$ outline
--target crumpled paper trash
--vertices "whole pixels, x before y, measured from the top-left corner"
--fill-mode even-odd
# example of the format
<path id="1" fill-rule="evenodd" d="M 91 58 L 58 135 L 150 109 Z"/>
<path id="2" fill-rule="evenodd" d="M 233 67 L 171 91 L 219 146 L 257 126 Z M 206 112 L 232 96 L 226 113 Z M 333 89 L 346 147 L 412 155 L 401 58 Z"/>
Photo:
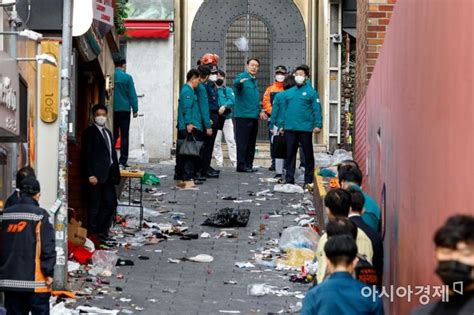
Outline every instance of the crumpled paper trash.
<path id="1" fill-rule="evenodd" d="M 277 192 L 293 194 L 296 193 L 302 194 L 304 193 L 304 189 L 300 186 L 292 184 L 279 184 L 274 186 L 274 191 Z"/>

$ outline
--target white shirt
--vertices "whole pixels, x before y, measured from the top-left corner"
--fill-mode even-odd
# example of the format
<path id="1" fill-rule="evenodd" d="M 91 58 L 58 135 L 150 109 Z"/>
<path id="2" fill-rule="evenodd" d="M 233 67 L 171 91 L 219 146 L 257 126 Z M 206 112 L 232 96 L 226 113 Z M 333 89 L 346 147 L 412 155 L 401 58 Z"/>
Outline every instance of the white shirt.
<path id="1" fill-rule="evenodd" d="M 105 133 L 107 136 L 105 140 L 108 142 L 110 150 L 109 154 L 110 156 L 110 165 L 114 164 L 113 163 L 112 154 L 113 147 L 112 146 L 112 140 L 111 140 L 109 135 L 107 131 L 105 131 Z M 105 127 L 94 124 L 99 130 L 102 136 L 104 135 L 103 129 L 104 131 Z"/>

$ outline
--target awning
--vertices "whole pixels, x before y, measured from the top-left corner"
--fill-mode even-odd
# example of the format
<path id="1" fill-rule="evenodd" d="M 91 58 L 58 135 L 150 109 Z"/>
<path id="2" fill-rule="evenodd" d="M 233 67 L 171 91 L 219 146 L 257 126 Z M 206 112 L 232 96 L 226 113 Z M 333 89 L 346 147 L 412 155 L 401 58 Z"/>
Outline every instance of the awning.
<path id="1" fill-rule="evenodd" d="M 357 37 L 357 32 L 356 28 L 343 28 L 343 32 L 344 31 L 350 35 L 351 36 L 355 38 Z"/>
<path id="2" fill-rule="evenodd" d="M 125 26 L 127 30 L 126 35 L 133 38 L 169 38 L 173 21 L 165 20 L 167 21 L 159 20 L 147 20 L 127 19 L 125 22 Z"/>

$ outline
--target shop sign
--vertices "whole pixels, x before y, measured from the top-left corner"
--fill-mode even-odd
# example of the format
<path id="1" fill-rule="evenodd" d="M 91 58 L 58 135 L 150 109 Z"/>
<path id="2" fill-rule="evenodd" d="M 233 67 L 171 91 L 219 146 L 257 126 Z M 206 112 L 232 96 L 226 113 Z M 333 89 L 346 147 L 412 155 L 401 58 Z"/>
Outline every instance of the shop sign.
<path id="1" fill-rule="evenodd" d="M 59 68 L 49 64 L 44 63 L 40 65 L 41 76 L 40 91 L 40 117 L 43 122 L 48 123 L 52 123 L 56 121 L 58 116 L 59 102 L 59 79 L 58 74 Z M 42 52 L 52 55 L 59 61 L 59 41 L 42 41 L 41 46 Z"/>
<path id="2" fill-rule="evenodd" d="M 3 51 L 0 51 L 0 135 L 2 138 L 11 136 L 14 137 L 19 136 L 20 131 L 19 120 L 19 112 L 18 108 L 19 100 L 19 75 L 16 61 Z"/>

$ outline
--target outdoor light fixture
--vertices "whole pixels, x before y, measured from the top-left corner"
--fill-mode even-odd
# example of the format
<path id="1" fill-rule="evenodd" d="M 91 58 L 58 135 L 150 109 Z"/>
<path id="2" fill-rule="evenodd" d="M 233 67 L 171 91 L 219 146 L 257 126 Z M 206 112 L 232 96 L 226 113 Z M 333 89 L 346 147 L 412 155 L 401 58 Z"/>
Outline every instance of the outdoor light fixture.
<path id="1" fill-rule="evenodd" d="M 49 54 L 40 54 L 38 55 L 37 55 L 33 58 L 18 58 L 15 60 L 20 61 L 35 61 L 39 63 L 39 64 L 43 64 L 43 63 L 52 65 L 56 67 L 57 67 L 57 61 L 55 57 Z"/>
<path id="2" fill-rule="evenodd" d="M 3 7 L 16 5 L 16 0 L 4 0 L 0 2 L 0 7 Z"/>
<path id="3" fill-rule="evenodd" d="M 44 36 L 40 33 L 27 29 L 20 31 L 8 31 L 0 32 L 0 35 L 5 35 L 18 36 L 25 37 L 29 39 L 34 41 L 38 41 L 42 39 L 43 37 Z"/>

